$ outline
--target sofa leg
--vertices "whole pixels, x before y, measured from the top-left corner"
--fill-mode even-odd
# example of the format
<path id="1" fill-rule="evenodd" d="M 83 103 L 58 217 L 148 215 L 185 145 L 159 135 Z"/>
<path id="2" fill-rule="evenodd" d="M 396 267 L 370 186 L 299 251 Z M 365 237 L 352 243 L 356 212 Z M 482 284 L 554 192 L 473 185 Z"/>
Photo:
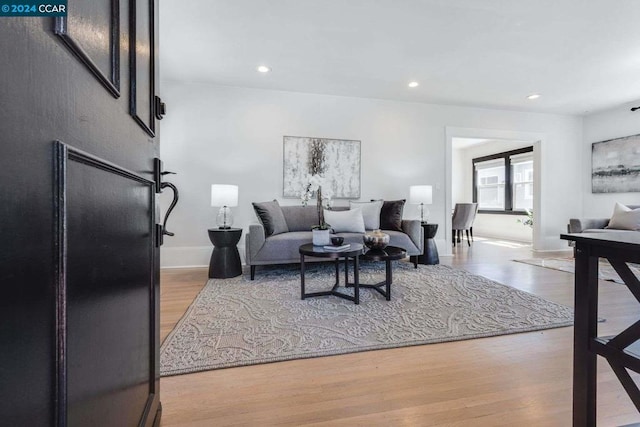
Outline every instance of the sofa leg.
<path id="1" fill-rule="evenodd" d="M 250 280 L 254 280 L 255 276 L 256 265 L 251 265 L 250 268 Z"/>
<path id="2" fill-rule="evenodd" d="M 418 269 L 418 256 L 413 256 L 412 259 L 414 266 L 414 268 Z"/>

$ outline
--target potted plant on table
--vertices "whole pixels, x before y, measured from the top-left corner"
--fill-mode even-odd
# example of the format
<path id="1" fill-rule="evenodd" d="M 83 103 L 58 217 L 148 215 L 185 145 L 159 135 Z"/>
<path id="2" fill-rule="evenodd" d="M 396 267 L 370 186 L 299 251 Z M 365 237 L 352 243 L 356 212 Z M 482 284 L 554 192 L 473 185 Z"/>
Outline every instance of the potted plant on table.
<path id="1" fill-rule="evenodd" d="M 317 225 L 312 226 L 312 240 L 314 245 L 319 246 L 330 245 L 330 236 L 331 226 L 325 222 L 323 210 L 325 207 L 329 210 L 331 202 L 331 196 L 326 194 L 323 198 L 322 185 L 322 177 L 318 175 L 314 175 L 309 178 L 307 183 L 304 187 L 301 197 L 303 206 L 307 206 L 313 195 L 315 193 L 318 221 Z"/>

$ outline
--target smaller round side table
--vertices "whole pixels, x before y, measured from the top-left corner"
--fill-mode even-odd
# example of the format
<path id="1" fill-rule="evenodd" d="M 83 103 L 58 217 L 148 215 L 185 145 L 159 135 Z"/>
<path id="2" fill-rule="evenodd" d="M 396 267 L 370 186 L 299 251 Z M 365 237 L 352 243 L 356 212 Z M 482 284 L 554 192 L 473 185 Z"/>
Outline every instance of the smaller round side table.
<path id="1" fill-rule="evenodd" d="M 209 278 L 229 278 L 238 276 L 242 274 L 242 267 L 240 257 L 237 246 L 242 234 L 242 229 L 238 228 L 229 228 L 227 229 L 213 228 L 208 230 L 209 239 L 214 246 L 210 261 L 209 270 Z"/>

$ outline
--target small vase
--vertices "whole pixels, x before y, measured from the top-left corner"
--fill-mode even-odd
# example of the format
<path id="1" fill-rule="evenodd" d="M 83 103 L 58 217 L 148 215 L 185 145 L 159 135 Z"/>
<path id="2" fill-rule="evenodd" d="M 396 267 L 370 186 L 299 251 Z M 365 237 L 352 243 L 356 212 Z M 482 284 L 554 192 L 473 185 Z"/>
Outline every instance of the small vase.
<path id="1" fill-rule="evenodd" d="M 324 230 L 318 229 L 313 229 L 312 232 L 312 237 L 313 245 L 316 246 L 323 246 L 328 245 L 331 243 L 330 238 L 330 230 L 328 229 Z"/>

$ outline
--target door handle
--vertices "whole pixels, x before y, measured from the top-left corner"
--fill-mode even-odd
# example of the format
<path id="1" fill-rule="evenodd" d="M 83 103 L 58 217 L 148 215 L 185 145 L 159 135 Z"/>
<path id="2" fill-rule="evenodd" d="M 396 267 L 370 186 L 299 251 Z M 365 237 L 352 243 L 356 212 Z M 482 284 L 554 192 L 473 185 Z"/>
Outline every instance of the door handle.
<path id="1" fill-rule="evenodd" d="M 161 246 L 163 243 L 163 239 L 164 235 L 173 236 L 176 235 L 166 229 L 167 222 L 170 215 L 177 204 L 179 199 L 179 193 L 177 188 L 172 182 L 163 181 L 163 176 L 170 174 L 175 174 L 175 172 L 163 171 L 163 166 L 162 161 L 158 158 L 154 158 L 154 179 L 156 187 L 156 193 L 162 193 L 163 189 L 168 188 L 173 191 L 173 199 L 165 215 L 162 225 L 157 224 L 157 246 Z"/>
<path id="2" fill-rule="evenodd" d="M 162 227 L 162 231 L 163 235 L 173 236 L 176 235 L 172 232 L 169 232 L 166 228 L 167 221 L 170 215 L 177 203 L 179 199 L 179 193 L 177 187 L 173 183 L 167 182 L 161 182 L 161 190 L 165 188 L 170 188 L 173 192 L 173 199 L 165 215 Z M 161 175 L 170 174 L 176 174 L 173 172 L 162 172 Z"/>

